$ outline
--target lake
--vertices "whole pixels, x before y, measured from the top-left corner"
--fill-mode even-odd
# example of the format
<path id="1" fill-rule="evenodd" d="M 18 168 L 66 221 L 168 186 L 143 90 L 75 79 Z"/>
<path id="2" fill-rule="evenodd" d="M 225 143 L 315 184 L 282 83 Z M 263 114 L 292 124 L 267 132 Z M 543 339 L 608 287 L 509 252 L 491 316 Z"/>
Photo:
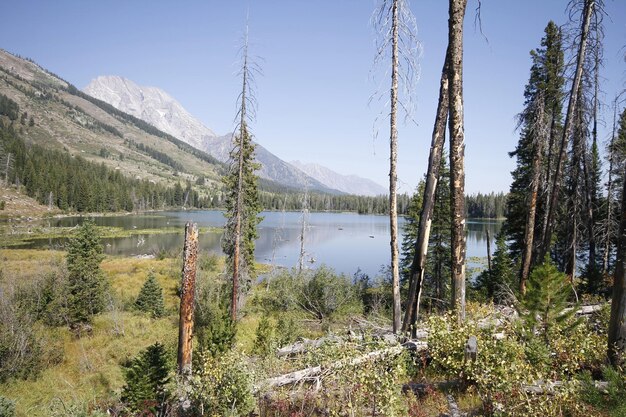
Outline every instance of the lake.
<path id="1" fill-rule="evenodd" d="M 376 275 L 382 266 L 390 264 L 389 237 L 389 220 L 387 216 L 371 215 L 362 215 L 351 213 L 308 213 L 305 243 L 307 266 L 316 266 L 325 264 L 340 272 L 352 275 L 359 269 L 372 276 Z M 256 261 L 287 267 L 296 267 L 299 258 L 302 214 L 298 212 L 262 212 L 263 220 L 259 226 L 259 238 L 256 243 Z M 199 227 L 223 227 L 226 221 L 222 211 L 175 211 L 147 214 L 95 217 L 96 225 L 120 227 L 126 229 L 139 229 L 183 228 L 187 221 L 196 222 Z M 182 250 L 183 233 L 141 234 L 130 237 L 103 239 L 104 250 L 107 254 L 132 256 L 157 253 L 161 251 Z M 492 252 L 494 248 L 493 240 L 502 225 L 502 221 L 490 220 L 467 220 L 467 258 L 486 256 L 486 231 L 488 230 L 492 239 Z M 199 242 L 201 251 L 221 253 L 221 232 L 211 231 L 200 234 Z M 44 224 L 56 227 L 72 227 L 81 222 L 82 217 L 66 217 L 55 219 L 44 220 Z M 54 248 L 65 243 L 64 239 L 46 239 L 33 241 L 20 247 Z M 399 217 L 400 234 L 405 222 L 404 218 Z M 468 267 L 480 265 L 468 260 Z"/>

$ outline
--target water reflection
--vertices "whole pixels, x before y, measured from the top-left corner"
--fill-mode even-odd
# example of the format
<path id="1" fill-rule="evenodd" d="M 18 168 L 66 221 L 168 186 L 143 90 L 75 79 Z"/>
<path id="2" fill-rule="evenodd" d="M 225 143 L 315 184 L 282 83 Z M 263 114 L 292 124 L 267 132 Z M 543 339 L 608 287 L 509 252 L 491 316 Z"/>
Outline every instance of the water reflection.
<path id="1" fill-rule="evenodd" d="M 347 213 L 310 213 L 307 218 L 307 224 L 305 244 L 307 264 L 315 266 L 324 263 L 338 271 L 351 275 L 359 268 L 370 275 L 376 275 L 382 266 L 390 263 L 388 217 Z M 179 228 L 181 233 L 144 234 L 127 237 L 102 239 L 105 253 L 113 255 L 128 255 L 155 254 L 161 251 L 182 251 L 183 241 L 182 229 L 187 221 L 197 222 L 200 227 L 222 227 L 226 221 L 221 211 L 174 211 L 150 215 L 100 216 L 94 219 L 97 225 L 141 230 L 171 228 Z M 256 261 L 287 267 L 297 266 L 300 251 L 301 214 L 296 212 L 263 212 L 264 219 L 259 226 L 259 238 L 256 244 Z M 467 224 L 467 257 L 486 257 L 486 231 L 489 231 L 492 241 L 502 225 L 497 221 L 475 221 L 469 220 Z M 200 234 L 199 243 L 202 251 L 221 252 L 221 232 L 205 232 Z M 46 225 L 61 227 L 72 227 L 82 222 L 81 216 L 45 220 Z M 66 239 L 43 239 L 28 243 L 22 247 L 57 247 L 66 243 Z M 399 224 L 401 233 L 405 221 L 400 217 Z"/>

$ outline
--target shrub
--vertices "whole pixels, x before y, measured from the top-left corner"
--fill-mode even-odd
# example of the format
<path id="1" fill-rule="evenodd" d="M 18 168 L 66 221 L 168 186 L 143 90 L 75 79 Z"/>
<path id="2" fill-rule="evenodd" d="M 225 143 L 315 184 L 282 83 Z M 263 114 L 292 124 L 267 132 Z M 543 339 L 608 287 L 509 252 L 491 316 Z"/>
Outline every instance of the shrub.
<path id="1" fill-rule="evenodd" d="M 149 314 L 156 318 L 162 317 L 165 313 L 165 309 L 162 289 L 157 280 L 155 274 L 151 271 L 148 275 L 147 279 L 143 285 L 135 302 L 135 307 L 139 310 Z"/>
<path id="2" fill-rule="evenodd" d="M 5 210 L 6 206 L 6 202 L 5 200 L 1 200 L 0 203 L 0 210 Z"/>
<path id="3" fill-rule="evenodd" d="M 312 315 L 317 319 L 321 321 L 327 320 L 331 321 L 337 317 L 342 315 L 362 313 L 363 309 L 357 293 L 356 289 L 345 275 L 336 275 L 334 271 L 324 265 L 310 273 L 302 276 L 301 287 L 298 296 L 298 305 L 307 313 Z"/>
<path id="4" fill-rule="evenodd" d="M 596 387 L 592 378 L 591 373 L 587 372 L 583 373 L 581 380 L 581 386 L 579 394 L 580 398 L 587 403 L 606 411 L 612 416 L 626 416 L 626 375 L 623 370 L 605 366 L 602 370 L 603 379 L 608 383 L 605 392 L 602 392 Z"/>
<path id="5" fill-rule="evenodd" d="M 168 394 L 165 387 L 169 380 L 169 367 L 167 353 L 164 346 L 157 342 L 141 352 L 124 367 L 124 378 L 126 383 L 122 390 L 121 399 L 131 411 L 149 411 L 154 413 L 162 409 L 167 398 Z"/>
<path id="6" fill-rule="evenodd" d="M 276 344 L 275 329 L 269 319 L 268 315 L 264 314 L 259 322 L 256 332 L 256 335 L 253 350 L 256 353 L 260 355 L 265 356 L 271 353 Z"/>
<path id="7" fill-rule="evenodd" d="M 0 396 L 0 417 L 15 417 L 15 403 L 11 400 L 2 396 Z"/>
<path id="8" fill-rule="evenodd" d="M 206 354 L 201 357 L 201 366 L 197 367 L 192 378 L 192 388 L 191 395 L 192 403 L 198 414 L 212 416 L 238 416 L 247 415 L 254 407 L 254 398 L 252 394 L 252 377 L 245 362 L 245 358 L 235 351 L 230 351 L 215 356 Z"/>

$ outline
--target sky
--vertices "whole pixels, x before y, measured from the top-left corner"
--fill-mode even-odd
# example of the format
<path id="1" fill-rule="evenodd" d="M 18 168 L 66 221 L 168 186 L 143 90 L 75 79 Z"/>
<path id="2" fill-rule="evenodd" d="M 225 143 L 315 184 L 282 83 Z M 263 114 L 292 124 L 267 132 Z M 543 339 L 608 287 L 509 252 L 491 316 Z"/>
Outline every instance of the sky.
<path id="1" fill-rule="evenodd" d="M 376 35 L 370 22 L 377 0 L 214 0 L 173 2 L 157 0 L 109 1 L 60 0 L 50 1 L 0 1 L 0 48 L 33 60 L 81 89 L 99 75 L 120 75 L 141 85 L 159 87 L 179 101 L 189 112 L 218 134 L 232 132 L 241 82 L 238 76 L 238 55 L 247 21 L 251 53 L 263 72 L 256 79 L 257 113 L 251 128 L 256 141 L 284 160 L 319 163 L 342 174 L 356 174 L 386 186 L 389 172 L 388 67 L 374 65 Z M 561 25 L 568 21 L 567 0 L 482 0 L 482 34 L 475 24 L 477 0 L 468 0 L 465 24 L 464 69 L 466 193 L 508 191 L 515 162 L 508 155 L 518 142 L 515 117 L 523 108 L 523 89 L 530 70 L 530 51 L 538 47 L 549 19 Z M 447 43 L 447 0 L 410 0 L 421 44 L 420 77 L 412 94 L 416 105 L 410 121 L 399 124 L 398 184 L 401 192 L 411 192 L 425 173 L 437 101 L 440 75 Z M 626 85 L 624 50 L 626 43 L 626 0 L 605 0 L 606 4 L 603 100 L 610 104 L 616 92 Z M 610 133 L 613 112 L 608 105 L 602 110 L 606 122 L 599 133 L 604 142 Z M 381 90 L 384 99 L 369 101 Z"/>

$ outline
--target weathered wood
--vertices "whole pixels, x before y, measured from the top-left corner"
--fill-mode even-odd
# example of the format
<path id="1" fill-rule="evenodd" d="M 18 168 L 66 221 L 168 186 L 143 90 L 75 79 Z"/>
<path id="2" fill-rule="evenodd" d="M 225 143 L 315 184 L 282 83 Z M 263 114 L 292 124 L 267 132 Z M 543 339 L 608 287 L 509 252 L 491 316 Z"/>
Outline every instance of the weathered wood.
<path id="1" fill-rule="evenodd" d="M 194 311 L 195 289 L 198 243 L 198 231 L 197 224 L 188 222 L 185 227 L 185 239 L 183 257 L 183 262 L 180 305 L 178 350 L 177 365 L 179 375 L 190 375 L 192 366 L 192 343 L 194 322 L 193 317 Z"/>
<path id="2" fill-rule="evenodd" d="M 523 384 L 521 388 L 525 392 L 529 394 L 542 395 L 552 395 L 566 384 L 562 381 L 538 381 L 533 384 Z M 599 390 L 603 393 L 607 393 L 608 382 L 604 381 L 594 381 L 594 387 Z M 575 383 L 580 384 L 580 381 L 575 381 Z"/>
<path id="3" fill-rule="evenodd" d="M 461 413 L 455 399 L 454 398 L 451 394 L 446 395 L 446 396 L 448 403 L 449 408 L 449 412 L 448 416 L 451 417 L 460 417 L 466 413 Z"/>
<path id="4" fill-rule="evenodd" d="M 468 339 L 465 345 L 464 352 L 464 357 L 465 361 L 475 361 L 477 360 L 478 350 L 477 338 L 473 335 L 468 338 Z"/>
<path id="5" fill-rule="evenodd" d="M 406 309 L 402 326 L 402 332 L 408 332 L 410 328 L 415 338 L 415 327 L 419 314 L 419 308 L 429 240 L 435 203 L 435 198 L 440 171 L 442 155 L 445 138 L 445 129 L 449 110 L 448 81 L 449 59 L 449 47 L 445 59 L 440 80 L 439 98 L 431 141 L 431 145 L 422 206 L 418 235 L 415 245 L 415 249 L 410 272 L 409 285 L 409 292 Z"/>
<path id="6" fill-rule="evenodd" d="M 451 264 L 452 292 L 451 306 L 457 314 L 459 322 L 465 321 L 465 292 L 466 240 L 465 183 L 464 152 L 465 148 L 464 139 L 463 65 L 463 25 L 467 0 L 450 0 L 449 7 L 449 19 L 448 42 L 450 54 L 449 85 L 449 115 L 450 149 L 451 207 L 451 244 L 452 260 Z"/>
<path id="7" fill-rule="evenodd" d="M 313 378 L 344 366 L 356 366 L 360 364 L 386 355 L 395 356 L 399 354 L 405 349 L 413 351 L 421 351 L 427 349 L 427 342 L 415 341 L 411 340 L 401 345 L 396 345 L 391 347 L 370 352 L 355 358 L 350 358 L 337 361 L 325 367 L 319 366 L 311 367 L 268 379 L 264 381 L 253 389 L 257 392 L 264 388 L 266 389 L 275 388 L 299 382 L 305 379 Z"/>

